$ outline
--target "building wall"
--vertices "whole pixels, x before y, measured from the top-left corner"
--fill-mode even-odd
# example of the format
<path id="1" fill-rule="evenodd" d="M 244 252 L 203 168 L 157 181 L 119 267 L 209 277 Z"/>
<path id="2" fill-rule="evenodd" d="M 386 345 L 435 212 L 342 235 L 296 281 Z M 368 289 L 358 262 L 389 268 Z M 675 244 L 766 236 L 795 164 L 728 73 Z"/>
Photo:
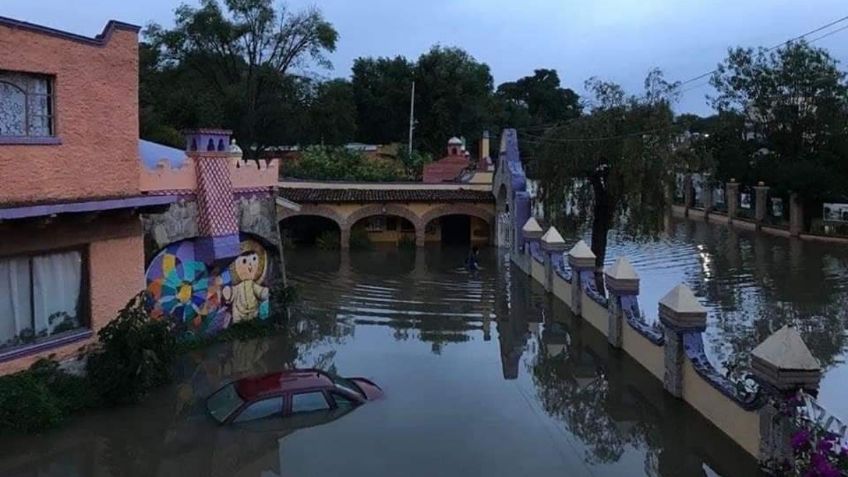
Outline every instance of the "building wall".
<path id="1" fill-rule="evenodd" d="M 113 217 L 105 217 L 86 224 L 62 223 L 49 226 L 8 224 L 0 229 L 7 240 L 0 241 L 0 256 L 14 255 L 40 251 L 47 251 L 78 246 L 86 246 L 88 258 L 88 278 L 89 288 L 87 294 L 90 324 L 93 334 L 90 338 L 0 363 L 0 375 L 25 369 L 38 359 L 53 354 L 58 360 L 72 356 L 81 346 L 95 341 L 96 332 L 114 318 L 129 300 L 144 288 L 144 255 L 139 218 L 119 214 Z"/>
<path id="2" fill-rule="evenodd" d="M 4 177 L 4 185 L 0 190 L 0 204 L 70 199 L 137 195 L 139 191 L 138 120 L 138 49 L 137 31 L 134 27 L 110 24 L 101 46 L 94 40 L 75 40 L 26 28 L 15 28 L 0 22 L 0 51 L 10 53 L 0 55 L 0 69 L 54 75 L 55 129 L 60 145 L 0 145 L 0 177 Z"/>

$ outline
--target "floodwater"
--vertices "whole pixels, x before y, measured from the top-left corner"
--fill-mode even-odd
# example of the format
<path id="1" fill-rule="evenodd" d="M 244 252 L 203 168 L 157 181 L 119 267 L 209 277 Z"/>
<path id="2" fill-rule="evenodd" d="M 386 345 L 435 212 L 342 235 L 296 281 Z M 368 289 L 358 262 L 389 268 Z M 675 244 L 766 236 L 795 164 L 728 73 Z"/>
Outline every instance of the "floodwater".
<path id="1" fill-rule="evenodd" d="M 788 323 L 797 326 L 814 356 L 822 363 L 824 373 L 818 401 L 833 415 L 848 423 L 848 367 L 845 362 L 848 355 L 848 246 L 804 241 L 748 231 L 742 231 L 701 221 L 671 220 L 662 239 L 636 243 L 621 237 L 611 238 L 606 260 L 611 264 L 617 256 L 627 256 L 641 278 L 639 302 L 647 321 L 657 321 L 658 301 L 678 283 L 686 283 L 709 311 L 704 347 L 713 364 L 722 369 L 735 364 L 739 367 L 747 366 L 750 351 L 775 331 Z"/>
<path id="2" fill-rule="evenodd" d="M 186 355 L 179 365 L 177 383 L 153 394 L 141 405 L 98 411 L 74 419 L 61 429 L 39 436 L 0 439 L 0 475 L 5 477 L 146 476 L 513 476 L 757 476 L 755 461 L 693 410 L 664 392 L 660 383 L 622 352 L 610 349 L 602 335 L 570 314 L 567 308 L 511 266 L 495 248 L 481 252 L 482 271 L 470 273 L 461 268 L 467 250 L 435 247 L 417 251 L 381 250 L 345 253 L 300 249 L 287 253 L 289 278 L 300 288 L 302 313 L 289 336 L 220 345 Z M 677 224 L 673 238 L 644 247 L 614 245 L 616 250 L 627 250 L 643 278 L 644 308 L 681 278 L 689 283 L 704 282 L 695 291 L 720 307 L 746 307 L 773 288 L 783 290 L 802 278 L 819 280 L 791 303 L 809 303 L 828 295 L 824 272 L 810 273 L 793 259 L 787 245 L 769 239 L 763 272 L 750 271 L 760 256 L 758 239 L 716 237 L 688 224 Z M 217 427 L 201 412 L 202 399 L 228 379 L 292 366 L 319 366 L 346 376 L 367 376 L 383 388 L 387 396 L 322 425 L 298 429 L 267 427 Z M 740 350 L 755 340 L 745 334 L 766 332 L 739 317 L 723 325 L 711 320 L 711 337 L 731 337 Z M 819 264 L 839 261 L 804 244 L 803 254 Z M 689 255 L 703 237 L 710 267 Z M 736 253 L 736 258 L 718 258 L 721 253 Z M 733 297 L 722 297 L 729 286 Z"/>

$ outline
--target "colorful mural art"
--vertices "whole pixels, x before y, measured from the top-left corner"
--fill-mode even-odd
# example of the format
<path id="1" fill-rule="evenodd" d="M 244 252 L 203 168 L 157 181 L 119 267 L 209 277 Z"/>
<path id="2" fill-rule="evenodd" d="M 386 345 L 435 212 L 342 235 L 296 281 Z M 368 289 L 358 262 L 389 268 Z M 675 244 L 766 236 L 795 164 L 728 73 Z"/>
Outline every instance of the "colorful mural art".
<path id="1" fill-rule="evenodd" d="M 211 267 L 195 258 L 195 244 L 193 240 L 186 240 L 170 244 L 157 254 L 151 262 L 146 273 L 148 297 L 148 311 L 153 319 L 168 319 L 174 322 L 178 331 L 186 337 L 212 335 L 228 327 L 233 322 L 255 319 L 267 319 L 269 312 L 269 300 L 270 290 L 265 284 L 269 277 L 269 259 L 267 251 L 263 245 L 253 239 L 242 239 L 241 244 L 241 254 L 227 267 Z"/>

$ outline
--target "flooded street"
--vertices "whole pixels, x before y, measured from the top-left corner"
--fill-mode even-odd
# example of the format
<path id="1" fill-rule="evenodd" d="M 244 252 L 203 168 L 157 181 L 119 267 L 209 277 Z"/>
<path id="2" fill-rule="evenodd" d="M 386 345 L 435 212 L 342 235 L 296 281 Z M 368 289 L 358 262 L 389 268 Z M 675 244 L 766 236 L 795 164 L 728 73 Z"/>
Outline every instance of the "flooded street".
<path id="1" fill-rule="evenodd" d="M 572 316 L 563 304 L 545 294 L 540 286 L 510 266 L 495 248 L 481 253 L 481 272 L 470 273 L 461 268 L 467 249 L 431 248 L 416 251 L 388 249 L 346 253 L 299 249 L 287 253 L 289 279 L 299 287 L 302 312 L 291 336 L 220 345 L 186 355 L 179 366 L 177 382 L 138 405 L 89 413 L 46 435 L 0 439 L 0 475 L 12 477 L 83 476 L 355 476 L 378 475 L 431 476 L 582 476 L 757 476 L 756 462 L 691 408 L 664 392 L 661 383 L 622 352 L 610 349 L 604 336 Z M 610 260 L 625 252 L 642 278 L 640 301 L 649 321 L 656 318 L 656 301 L 680 280 L 689 284 L 711 309 L 707 346 L 716 363 L 748 350 L 786 321 L 799 320 L 813 352 L 826 366 L 821 401 L 836 414 L 845 413 L 844 326 L 845 253 L 835 247 L 742 233 L 692 222 L 674 222 L 671 237 L 642 245 L 613 240 Z M 202 399 L 228 379 L 292 366 L 328 368 L 344 376 L 365 376 L 383 387 L 386 397 L 324 424 L 306 428 L 217 426 L 202 412 Z"/>

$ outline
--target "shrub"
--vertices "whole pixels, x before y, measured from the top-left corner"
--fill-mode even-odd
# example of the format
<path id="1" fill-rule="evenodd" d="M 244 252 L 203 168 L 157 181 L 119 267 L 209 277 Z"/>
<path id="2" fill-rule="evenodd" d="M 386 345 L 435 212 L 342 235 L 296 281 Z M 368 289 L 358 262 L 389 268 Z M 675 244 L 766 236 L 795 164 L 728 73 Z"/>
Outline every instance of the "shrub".
<path id="1" fill-rule="evenodd" d="M 0 377 L 0 431 L 4 433 L 21 432 L 19 433 L 35 432 L 54 427 L 62 421 L 63 417 L 62 407 L 51 393 L 45 383 L 40 380 L 30 371 L 23 371 L 10 375 Z"/>
<path id="2" fill-rule="evenodd" d="M 0 433 L 29 433 L 42 431 L 56 426 L 69 415 L 80 410 L 93 407 L 99 401 L 84 377 L 72 375 L 60 369 L 58 363 L 50 359 L 42 359 L 35 363 L 30 369 L 6 376 L 0 377 Z"/>
<path id="3" fill-rule="evenodd" d="M 99 401 L 99 397 L 91 386 L 86 377 L 68 373 L 60 368 L 58 362 L 52 359 L 41 359 L 32 365 L 29 371 L 35 378 L 46 386 L 50 395 L 54 396 L 63 414 L 68 415 L 86 409 L 95 407 Z"/>
<path id="4" fill-rule="evenodd" d="M 270 321 L 277 323 L 281 323 L 287 320 L 289 316 L 289 309 L 298 299 L 298 295 L 296 287 L 286 284 L 282 278 L 278 278 L 271 284 L 270 303 Z"/>
<path id="5" fill-rule="evenodd" d="M 330 230 L 320 233 L 316 238 L 316 244 L 318 248 L 326 250 L 335 250 L 340 248 L 340 237 L 339 232 Z"/>
<path id="6" fill-rule="evenodd" d="M 98 332 L 99 344 L 90 354 L 87 365 L 88 377 L 97 393 L 106 404 L 132 403 L 137 402 L 152 389 L 170 381 L 171 369 L 176 357 L 176 340 L 166 320 L 156 321 L 151 319 L 144 308 L 143 293 L 131 300 L 115 319 Z"/>
<path id="7" fill-rule="evenodd" d="M 368 235 L 367 231 L 361 228 L 356 228 L 351 231 L 350 238 L 350 249 L 363 250 L 369 250 L 373 248 L 373 245 Z"/>

